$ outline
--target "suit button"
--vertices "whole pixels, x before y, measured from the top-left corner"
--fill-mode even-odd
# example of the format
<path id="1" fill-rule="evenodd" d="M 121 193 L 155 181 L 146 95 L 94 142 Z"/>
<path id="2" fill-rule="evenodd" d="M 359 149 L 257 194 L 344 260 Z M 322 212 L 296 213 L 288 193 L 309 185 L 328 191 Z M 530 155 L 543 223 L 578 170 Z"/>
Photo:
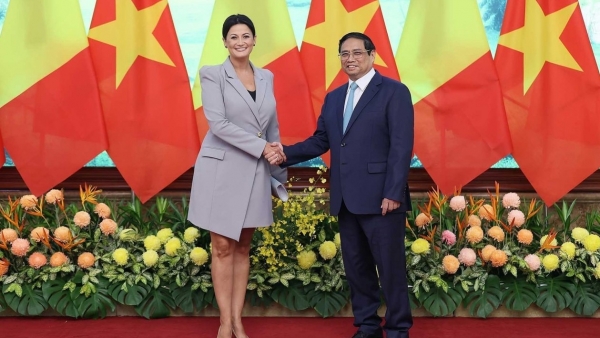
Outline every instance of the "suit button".
<path id="1" fill-rule="evenodd" d="M 346 143 L 341 143 L 341 147 L 345 147 Z"/>

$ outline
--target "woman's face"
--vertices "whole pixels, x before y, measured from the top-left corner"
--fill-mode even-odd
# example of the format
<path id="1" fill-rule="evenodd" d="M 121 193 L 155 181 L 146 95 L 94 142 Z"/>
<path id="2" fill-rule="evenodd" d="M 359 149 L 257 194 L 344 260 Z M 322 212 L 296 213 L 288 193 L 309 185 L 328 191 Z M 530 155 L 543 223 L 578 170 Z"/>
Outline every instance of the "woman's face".
<path id="1" fill-rule="evenodd" d="M 250 29 L 247 25 L 243 24 L 237 24 L 232 26 L 227 34 L 226 39 L 224 39 L 224 43 L 228 50 L 231 57 L 238 58 L 247 58 L 250 54 L 256 41 L 256 37 L 252 33 Z"/>

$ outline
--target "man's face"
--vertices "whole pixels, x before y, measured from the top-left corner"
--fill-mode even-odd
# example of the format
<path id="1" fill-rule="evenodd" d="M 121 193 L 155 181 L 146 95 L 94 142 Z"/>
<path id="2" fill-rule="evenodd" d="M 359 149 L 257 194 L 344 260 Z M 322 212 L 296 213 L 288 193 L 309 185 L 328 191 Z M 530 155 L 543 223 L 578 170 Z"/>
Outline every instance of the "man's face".
<path id="1" fill-rule="evenodd" d="M 375 50 L 371 51 L 370 56 L 365 49 L 363 40 L 354 38 L 350 38 L 343 42 L 340 53 L 341 66 L 343 70 L 349 77 L 353 81 L 355 81 L 363 76 L 372 69 L 375 58 Z"/>

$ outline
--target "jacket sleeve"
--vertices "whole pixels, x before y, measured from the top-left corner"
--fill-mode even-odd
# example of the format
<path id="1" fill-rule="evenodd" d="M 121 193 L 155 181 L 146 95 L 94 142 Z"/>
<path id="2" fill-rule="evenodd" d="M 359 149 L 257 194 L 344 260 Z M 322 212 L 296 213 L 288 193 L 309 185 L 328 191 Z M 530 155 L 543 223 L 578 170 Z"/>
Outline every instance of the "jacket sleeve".
<path id="1" fill-rule="evenodd" d="M 266 132 L 266 138 L 269 143 L 274 142 L 281 142 L 279 129 L 278 116 L 277 118 L 277 111 L 269 122 Z M 270 170 L 271 176 L 277 180 L 281 183 L 285 183 L 287 180 L 287 169 L 279 167 L 280 166 L 270 165 Z M 269 70 L 264 70 L 269 80 L 270 89 L 272 92 L 274 87 L 273 80 L 273 75 Z"/>
<path id="2" fill-rule="evenodd" d="M 413 152 L 414 134 L 414 111 L 410 93 L 407 87 L 403 84 L 399 84 L 392 96 L 392 99 L 389 105 L 387 114 L 390 139 L 390 149 L 387 162 L 387 171 L 383 197 L 396 201 L 403 201 L 405 195 L 409 170 Z"/>
<path id="3" fill-rule="evenodd" d="M 224 95 L 223 87 L 225 82 L 220 79 L 220 66 L 205 66 L 200 69 L 200 74 L 202 93 L 202 100 L 204 113 L 208 123 L 210 131 L 216 136 L 226 142 L 242 150 L 256 158 L 260 158 L 267 142 L 253 134 L 246 131 L 228 120 L 225 113 L 225 106 L 224 102 L 228 99 Z"/>

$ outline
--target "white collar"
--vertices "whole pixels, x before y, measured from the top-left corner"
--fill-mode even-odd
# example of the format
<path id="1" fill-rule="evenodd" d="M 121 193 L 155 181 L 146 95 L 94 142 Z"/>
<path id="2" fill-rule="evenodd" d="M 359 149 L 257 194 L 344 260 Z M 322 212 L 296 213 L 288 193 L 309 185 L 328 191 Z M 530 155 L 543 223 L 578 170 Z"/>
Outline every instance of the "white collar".
<path id="1" fill-rule="evenodd" d="M 372 67 L 371 70 L 356 81 L 349 80 L 349 87 L 352 82 L 356 82 L 357 86 L 363 91 L 365 90 L 367 86 L 375 75 L 375 71 Z"/>

